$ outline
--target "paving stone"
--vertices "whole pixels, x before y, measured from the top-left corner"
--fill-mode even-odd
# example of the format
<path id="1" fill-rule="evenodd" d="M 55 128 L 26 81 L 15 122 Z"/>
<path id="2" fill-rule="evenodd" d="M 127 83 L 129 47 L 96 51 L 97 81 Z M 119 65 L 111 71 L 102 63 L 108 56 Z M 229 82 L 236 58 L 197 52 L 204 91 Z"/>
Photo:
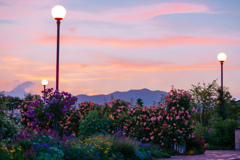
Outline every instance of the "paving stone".
<path id="1" fill-rule="evenodd" d="M 238 150 L 207 150 L 204 155 L 197 155 L 181 156 L 171 156 L 171 158 L 165 159 L 154 159 L 157 160 L 173 160 L 171 159 L 178 160 L 240 160 L 240 151 Z"/>

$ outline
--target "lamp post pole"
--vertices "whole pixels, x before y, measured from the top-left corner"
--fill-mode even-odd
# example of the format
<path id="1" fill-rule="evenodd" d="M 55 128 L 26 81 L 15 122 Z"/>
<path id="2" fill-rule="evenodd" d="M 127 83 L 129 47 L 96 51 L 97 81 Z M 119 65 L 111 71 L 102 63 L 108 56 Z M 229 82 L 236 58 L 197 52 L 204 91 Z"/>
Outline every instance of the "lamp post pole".
<path id="1" fill-rule="evenodd" d="M 59 42 L 60 28 L 60 22 L 61 24 L 60 20 L 63 18 L 55 18 L 57 21 L 57 49 L 56 64 L 56 90 L 59 90 Z"/>
<path id="2" fill-rule="evenodd" d="M 221 63 L 221 90 L 223 96 L 223 61 L 219 62 Z"/>
<path id="3" fill-rule="evenodd" d="M 44 86 L 44 103 L 46 100 L 46 92 L 45 91 L 46 85 L 42 85 Z"/>

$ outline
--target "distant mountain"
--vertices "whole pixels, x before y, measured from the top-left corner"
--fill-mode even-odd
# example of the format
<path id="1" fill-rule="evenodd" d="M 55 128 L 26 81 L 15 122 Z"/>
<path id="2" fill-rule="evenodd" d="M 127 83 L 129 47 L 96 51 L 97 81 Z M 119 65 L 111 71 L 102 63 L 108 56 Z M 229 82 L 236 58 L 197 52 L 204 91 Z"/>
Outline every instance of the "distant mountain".
<path id="1" fill-rule="evenodd" d="M 235 101 L 238 103 L 240 103 L 240 100 L 237 100 L 239 101 Z"/>
<path id="2" fill-rule="evenodd" d="M 8 92 L 4 92 L 6 96 L 7 95 L 15 97 L 24 98 L 24 94 L 28 93 L 24 90 L 27 88 L 32 88 L 30 87 L 34 85 L 34 83 L 30 81 L 25 81 L 27 82 L 24 82 L 15 87 L 14 89 Z"/>
<path id="3" fill-rule="evenodd" d="M 156 103 L 160 101 L 162 96 L 164 96 L 168 93 L 167 92 L 156 90 L 157 91 L 153 91 L 143 88 L 145 89 L 137 90 L 130 90 L 125 92 L 121 92 L 117 91 L 109 94 L 107 95 L 98 95 L 90 96 L 82 94 L 75 96 L 78 98 L 78 102 L 92 101 L 92 102 L 104 104 L 102 103 L 110 101 L 112 98 L 115 99 L 120 98 L 131 102 L 131 98 L 132 99 L 134 104 L 135 104 L 137 99 L 140 98 L 143 100 L 144 104 L 144 106 L 152 106 L 155 100 Z"/>

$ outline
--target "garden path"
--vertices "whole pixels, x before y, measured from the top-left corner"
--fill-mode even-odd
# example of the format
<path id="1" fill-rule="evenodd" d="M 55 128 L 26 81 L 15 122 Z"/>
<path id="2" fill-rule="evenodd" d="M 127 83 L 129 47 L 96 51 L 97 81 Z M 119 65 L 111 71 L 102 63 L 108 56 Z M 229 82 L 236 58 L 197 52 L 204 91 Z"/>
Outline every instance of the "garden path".
<path id="1" fill-rule="evenodd" d="M 207 150 L 204 155 L 185 156 L 171 156 L 171 158 L 165 159 L 155 159 L 158 160 L 173 160 L 171 159 L 178 160 L 240 160 L 240 149 L 239 151 L 235 150 Z"/>

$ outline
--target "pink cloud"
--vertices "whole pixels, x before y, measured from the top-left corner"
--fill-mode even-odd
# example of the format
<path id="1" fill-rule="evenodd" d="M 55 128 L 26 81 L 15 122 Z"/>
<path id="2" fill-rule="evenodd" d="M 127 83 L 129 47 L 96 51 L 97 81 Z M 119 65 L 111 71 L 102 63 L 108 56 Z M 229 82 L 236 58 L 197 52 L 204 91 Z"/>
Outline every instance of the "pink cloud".
<path id="1" fill-rule="evenodd" d="M 207 5 L 194 3 L 178 3 L 174 2 L 172 3 L 160 3 L 150 4 L 120 8 L 108 8 L 103 11 L 100 11 L 100 15 L 99 13 L 93 13 L 74 11 L 69 10 L 68 16 L 71 18 L 83 19 L 98 20 L 102 20 L 106 21 L 111 20 L 109 21 L 122 20 L 133 20 L 146 19 L 154 17 L 158 15 L 170 14 L 187 13 L 215 13 L 211 11 Z"/>
<path id="2" fill-rule="evenodd" d="M 128 39 L 116 38 L 94 37 L 72 36 L 62 35 L 61 37 L 61 41 L 64 45 L 75 46 L 86 46 L 107 47 L 122 47 L 133 48 L 154 47 L 161 48 L 175 46 L 179 46 L 200 45 L 240 45 L 240 40 L 238 39 L 234 39 L 221 37 L 207 36 L 171 36 L 167 35 L 163 36 L 160 38 L 150 38 Z M 47 45 L 47 44 L 51 45 L 56 43 L 56 36 L 51 35 L 41 34 L 41 40 L 34 43 Z"/>

